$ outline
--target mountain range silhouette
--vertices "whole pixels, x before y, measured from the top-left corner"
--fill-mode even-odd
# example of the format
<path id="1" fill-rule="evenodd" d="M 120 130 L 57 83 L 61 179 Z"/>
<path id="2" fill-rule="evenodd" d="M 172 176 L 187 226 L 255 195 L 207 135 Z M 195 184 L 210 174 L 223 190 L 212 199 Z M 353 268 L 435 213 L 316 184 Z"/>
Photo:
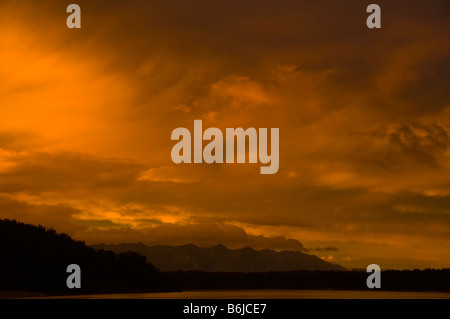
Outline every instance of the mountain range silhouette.
<path id="1" fill-rule="evenodd" d="M 186 271 L 195 270 L 209 272 L 242 272 L 246 273 L 255 272 L 282 271 L 309 270 L 325 270 L 329 271 L 333 270 L 345 271 L 345 268 L 338 265 L 329 263 L 313 255 L 306 254 L 298 251 L 276 251 L 267 249 L 263 250 L 255 250 L 249 247 L 240 249 L 229 249 L 222 245 L 218 245 L 210 248 L 202 248 L 192 244 L 181 246 L 147 246 L 141 243 L 133 244 L 122 244 L 113 245 L 92 245 L 91 247 L 98 249 L 114 251 L 116 253 L 122 253 L 128 251 L 132 251 L 140 254 L 146 256 L 149 261 L 162 271 L 175 271 L 179 270 Z"/>

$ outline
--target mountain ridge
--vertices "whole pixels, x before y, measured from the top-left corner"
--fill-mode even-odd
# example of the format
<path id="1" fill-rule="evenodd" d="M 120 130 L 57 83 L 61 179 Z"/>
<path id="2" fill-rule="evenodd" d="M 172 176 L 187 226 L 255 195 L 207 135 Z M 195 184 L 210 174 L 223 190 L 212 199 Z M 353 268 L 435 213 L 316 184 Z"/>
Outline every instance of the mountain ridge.
<path id="1" fill-rule="evenodd" d="M 299 251 L 276 251 L 268 249 L 258 250 L 248 247 L 237 249 L 230 249 L 221 244 L 206 248 L 200 247 L 193 244 L 189 244 L 178 246 L 159 245 L 149 246 L 142 243 L 123 243 L 119 244 L 99 244 L 89 246 L 97 249 L 110 250 L 116 253 L 120 253 L 128 251 L 136 252 L 147 257 L 147 261 L 150 262 L 162 271 L 175 271 L 180 270 L 185 271 L 194 270 L 210 272 L 243 272 L 247 273 L 254 272 L 283 271 L 308 270 L 328 270 L 345 271 L 346 269 L 339 265 L 327 262 L 314 255 L 310 255 Z"/>

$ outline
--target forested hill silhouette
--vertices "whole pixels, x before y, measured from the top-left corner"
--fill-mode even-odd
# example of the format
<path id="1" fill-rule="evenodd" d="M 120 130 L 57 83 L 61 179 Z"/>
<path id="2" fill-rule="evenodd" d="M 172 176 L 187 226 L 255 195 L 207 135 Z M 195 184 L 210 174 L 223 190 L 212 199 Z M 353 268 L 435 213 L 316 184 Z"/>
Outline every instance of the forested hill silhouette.
<path id="1" fill-rule="evenodd" d="M 0 220 L 0 290 L 40 292 L 70 294 L 74 293 L 81 294 L 88 293 L 169 291 L 180 290 L 173 287 L 159 271 L 151 264 L 146 262 L 146 257 L 132 251 L 118 254 L 111 251 L 96 250 L 86 246 L 84 242 L 71 239 L 67 234 L 58 234 L 55 230 L 18 222 L 14 220 Z M 78 264 L 81 268 L 81 289 L 69 289 L 65 283 L 70 273 L 65 273 L 69 264 Z"/>
<path id="2" fill-rule="evenodd" d="M 340 270 L 344 271 L 345 269 L 338 265 L 329 263 L 315 256 L 296 251 L 283 251 L 279 252 L 267 249 L 258 251 L 248 247 L 241 249 L 229 249 L 222 245 L 218 245 L 210 248 L 201 248 L 194 245 L 174 246 L 153 246 L 149 247 L 141 243 L 136 244 L 100 245 L 90 246 L 98 249 L 111 250 L 117 253 L 128 251 L 133 251 L 146 256 L 146 258 L 162 271 L 193 270 L 212 272 L 241 272 L 245 273 L 256 272 L 281 271 L 310 270 L 335 271 Z"/>

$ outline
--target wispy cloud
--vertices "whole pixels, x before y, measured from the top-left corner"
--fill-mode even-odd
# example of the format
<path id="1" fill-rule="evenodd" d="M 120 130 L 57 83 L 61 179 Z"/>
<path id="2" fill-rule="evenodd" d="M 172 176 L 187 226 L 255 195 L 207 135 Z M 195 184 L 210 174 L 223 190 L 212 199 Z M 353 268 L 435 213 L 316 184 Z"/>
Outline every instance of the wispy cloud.
<path id="1" fill-rule="evenodd" d="M 450 205 L 449 161 L 450 85 L 449 5 L 447 0 L 379 2 L 383 10 L 383 29 L 373 32 L 365 27 L 365 4 L 360 1 L 322 1 L 312 2 L 234 1 L 212 2 L 110 1 L 106 3 L 78 0 L 83 12 L 83 28 L 74 32 L 64 27 L 65 5 L 53 0 L 38 5 L 32 1 L 2 1 L 0 27 L 0 86 L 0 216 L 49 225 L 91 243 L 133 241 L 163 244 L 195 243 L 204 246 L 222 243 L 232 247 L 252 246 L 258 248 L 309 250 L 348 267 L 361 267 L 378 260 L 391 267 L 449 267 Z M 260 176 L 257 164 L 174 165 L 170 159 L 172 129 L 193 126 L 193 119 L 202 119 L 205 127 L 280 127 L 280 171 L 272 176 Z"/>

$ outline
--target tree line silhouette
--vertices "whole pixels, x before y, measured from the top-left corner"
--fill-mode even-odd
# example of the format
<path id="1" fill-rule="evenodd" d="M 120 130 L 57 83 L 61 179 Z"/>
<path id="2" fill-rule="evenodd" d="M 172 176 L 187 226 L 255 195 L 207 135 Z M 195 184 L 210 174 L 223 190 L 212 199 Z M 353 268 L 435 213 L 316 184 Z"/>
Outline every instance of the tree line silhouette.
<path id="1" fill-rule="evenodd" d="M 21 223 L 14 220 L 0 220 L 0 290 L 9 290 L 52 293 L 57 294 L 72 294 L 126 292 L 179 291 L 179 289 L 172 285 L 163 274 L 150 263 L 146 262 L 146 257 L 134 252 L 126 252 L 118 254 L 110 251 L 98 250 L 88 247 L 83 241 L 76 241 L 66 234 L 57 232 L 53 229 Z M 66 284 L 66 279 L 71 274 L 66 272 L 67 266 L 74 263 L 81 267 L 81 289 L 69 289 Z"/>

